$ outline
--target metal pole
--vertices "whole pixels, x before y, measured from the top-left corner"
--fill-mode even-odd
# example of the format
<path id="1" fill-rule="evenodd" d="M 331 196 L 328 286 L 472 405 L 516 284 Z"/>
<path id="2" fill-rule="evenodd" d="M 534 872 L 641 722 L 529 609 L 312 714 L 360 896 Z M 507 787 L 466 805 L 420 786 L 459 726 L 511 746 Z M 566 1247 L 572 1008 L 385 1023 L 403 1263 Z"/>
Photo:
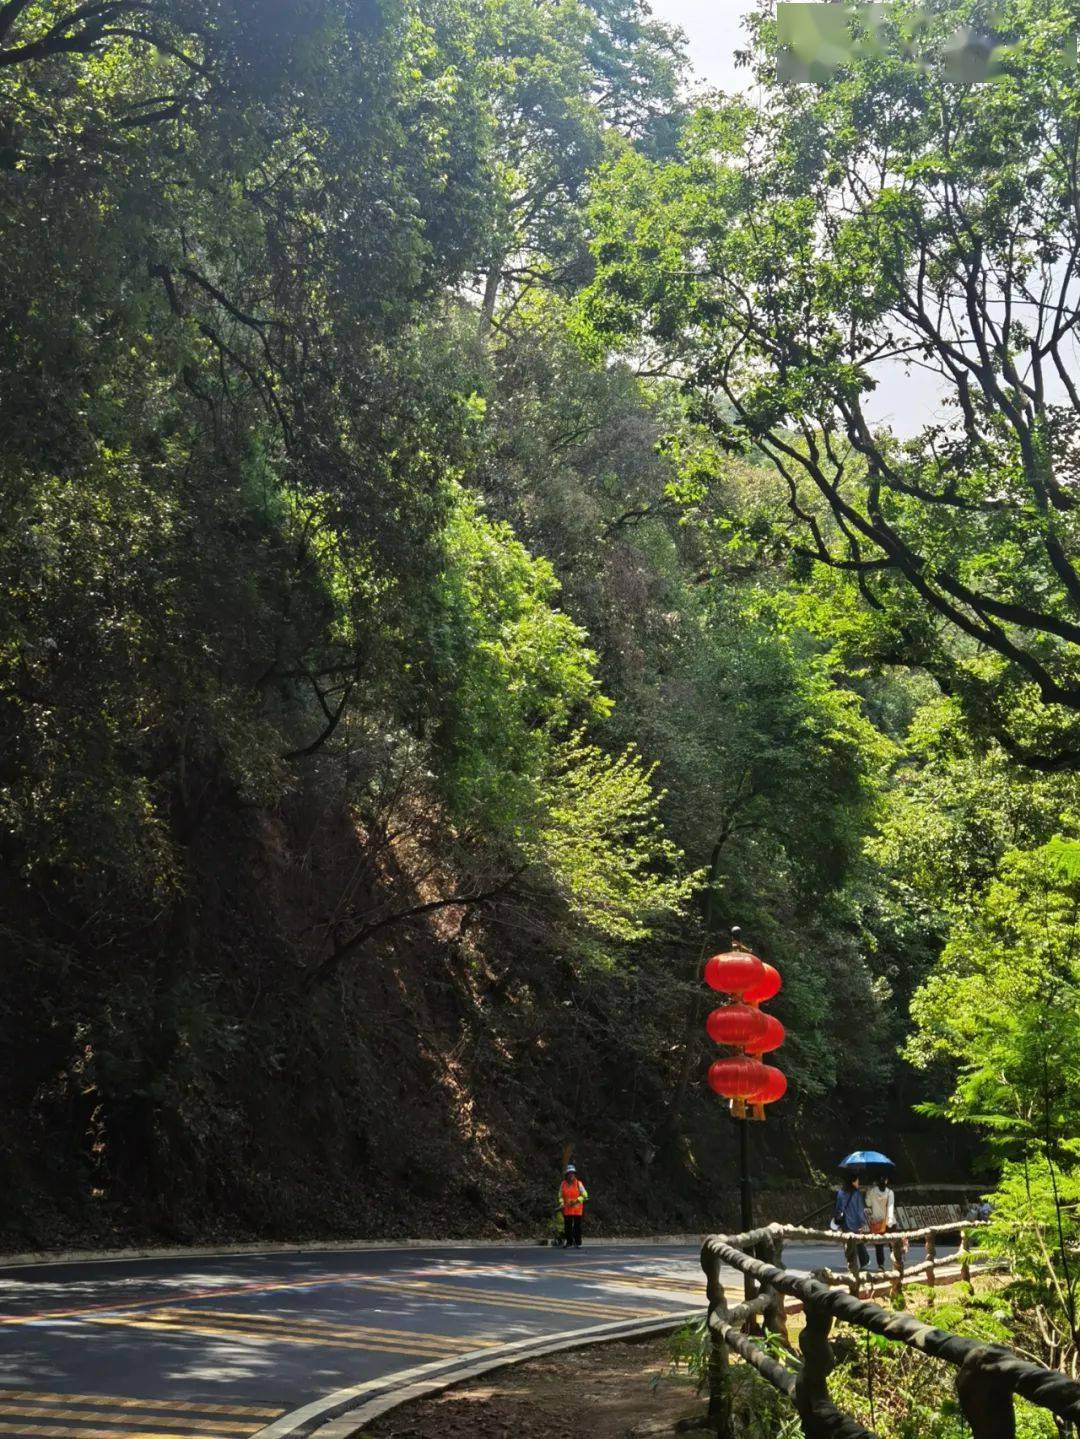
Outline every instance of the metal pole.
<path id="1" fill-rule="evenodd" d="M 741 1226 L 744 1233 L 753 1230 L 753 1212 L 752 1191 L 749 1161 L 749 1120 L 744 1117 L 736 1122 L 739 1124 L 740 1147 Z"/>
<path id="2" fill-rule="evenodd" d="M 740 1165 L 741 1222 L 743 1233 L 753 1230 L 753 1204 L 749 1154 L 749 1119 L 745 1116 L 737 1120 L 739 1131 Z M 753 1279 L 748 1275 L 744 1275 L 744 1296 L 748 1300 L 754 1297 L 755 1287 Z"/>
<path id="3" fill-rule="evenodd" d="M 753 1230 L 753 1210 L 749 1155 L 749 1122 L 744 1108 L 742 1117 L 736 1120 L 739 1128 L 741 1222 L 743 1233 Z M 740 926 L 731 926 L 731 941 L 733 950 L 742 950 L 741 931 Z M 754 1297 L 756 1286 L 753 1280 L 748 1276 L 744 1276 L 744 1295 L 747 1301 Z"/>

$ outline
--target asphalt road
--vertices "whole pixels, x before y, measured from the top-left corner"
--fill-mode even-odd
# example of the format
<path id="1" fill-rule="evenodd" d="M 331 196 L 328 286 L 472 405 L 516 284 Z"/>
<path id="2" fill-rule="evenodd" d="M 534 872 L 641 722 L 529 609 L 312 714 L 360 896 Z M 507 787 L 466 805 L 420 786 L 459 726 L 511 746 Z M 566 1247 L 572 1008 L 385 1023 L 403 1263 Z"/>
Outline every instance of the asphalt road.
<path id="1" fill-rule="evenodd" d="M 108 1261 L 0 1269 L 0 1439 L 250 1439 L 266 1430 L 270 1439 L 289 1428 L 281 1417 L 351 1386 L 542 1336 L 705 1306 L 697 1248 L 595 1244 L 574 1252 L 536 1246 L 332 1251 L 169 1260 Z M 788 1246 L 784 1259 L 791 1267 L 843 1266 L 840 1248 Z M 732 1271 L 730 1289 L 740 1290 L 742 1280 Z"/>

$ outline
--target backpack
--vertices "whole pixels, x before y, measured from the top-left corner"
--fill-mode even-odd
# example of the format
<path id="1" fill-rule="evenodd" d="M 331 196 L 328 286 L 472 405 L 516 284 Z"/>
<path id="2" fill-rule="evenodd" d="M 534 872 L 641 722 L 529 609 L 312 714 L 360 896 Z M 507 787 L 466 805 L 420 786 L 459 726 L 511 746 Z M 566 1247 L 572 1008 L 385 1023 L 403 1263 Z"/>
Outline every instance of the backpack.
<path id="1" fill-rule="evenodd" d="M 842 1190 L 837 1193 L 833 1216 L 829 1226 L 832 1231 L 846 1232 L 846 1220 L 851 1201 L 858 1191 L 854 1189 L 846 1192 Z M 843 1195 L 843 1203 L 840 1202 Z"/>

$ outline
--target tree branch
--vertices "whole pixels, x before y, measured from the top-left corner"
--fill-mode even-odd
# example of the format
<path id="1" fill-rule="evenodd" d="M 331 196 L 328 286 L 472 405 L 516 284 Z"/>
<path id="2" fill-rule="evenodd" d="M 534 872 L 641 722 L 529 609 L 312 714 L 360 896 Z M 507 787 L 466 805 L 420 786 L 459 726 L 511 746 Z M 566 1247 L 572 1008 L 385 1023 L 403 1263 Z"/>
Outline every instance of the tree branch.
<path id="1" fill-rule="evenodd" d="M 335 943 L 333 951 L 311 972 L 307 985 L 308 989 L 313 989 L 323 984 L 337 973 L 344 961 L 355 953 L 375 935 L 390 927 L 446 908 L 469 907 L 488 902 L 505 893 L 509 886 L 530 867 L 526 863 L 492 886 L 479 892 L 457 894 L 411 906 L 366 925 L 342 945 Z"/>

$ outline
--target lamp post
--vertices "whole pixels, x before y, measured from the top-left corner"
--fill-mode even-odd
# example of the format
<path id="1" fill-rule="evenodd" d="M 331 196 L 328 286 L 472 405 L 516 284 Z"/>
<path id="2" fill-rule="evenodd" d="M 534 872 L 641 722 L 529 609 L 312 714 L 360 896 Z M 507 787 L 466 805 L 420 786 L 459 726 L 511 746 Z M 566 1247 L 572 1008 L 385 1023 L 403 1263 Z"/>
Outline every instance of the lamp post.
<path id="1" fill-rule="evenodd" d="M 744 1232 L 753 1229 L 753 1201 L 749 1146 L 749 1121 L 765 1119 L 765 1107 L 783 1097 L 788 1083 L 781 1070 L 762 1062 L 761 1056 L 780 1047 L 786 1036 L 782 1024 L 772 1015 L 761 1010 L 759 1005 L 773 998 L 781 989 L 781 978 L 777 970 L 741 947 L 739 928 L 732 928 L 732 950 L 711 957 L 705 965 L 704 980 L 711 989 L 727 995 L 729 1001 L 710 1012 L 705 1025 L 712 1041 L 729 1047 L 737 1053 L 711 1064 L 707 1081 L 715 1093 L 728 1100 L 739 1134 L 741 1223 Z"/>
<path id="2" fill-rule="evenodd" d="M 749 1139 L 749 1121 L 744 1110 L 742 1116 L 736 1118 L 739 1135 L 740 1169 L 740 1191 L 741 1227 L 744 1233 L 752 1230 L 754 1226 L 752 1182 L 750 1172 Z M 732 926 L 731 939 L 733 949 L 741 949 L 741 926 Z"/>
<path id="3" fill-rule="evenodd" d="M 739 1131 L 740 1173 L 741 1222 L 742 1232 L 748 1232 L 754 1228 L 752 1183 L 750 1172 L 749 1143 L 749 1121 L 744 1113 L 741 1118 L 736 1118 Z"/>

